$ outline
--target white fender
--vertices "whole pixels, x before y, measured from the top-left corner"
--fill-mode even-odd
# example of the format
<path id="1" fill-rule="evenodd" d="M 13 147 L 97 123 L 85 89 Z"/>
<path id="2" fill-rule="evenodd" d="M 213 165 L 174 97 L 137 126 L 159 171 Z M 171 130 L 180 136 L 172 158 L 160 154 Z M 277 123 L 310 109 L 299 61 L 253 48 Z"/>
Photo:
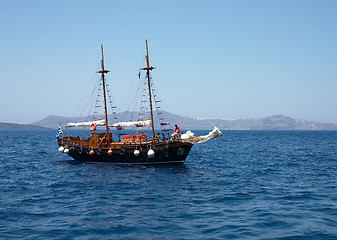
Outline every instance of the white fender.
<path id="1" fill-rule="evenodd" d="M 147 153 L 147 154 L 149 158 L 153 158 L 155 154 L 155 153 L 151 148 Z"/>
<path id="2" fill-rule="evenodd" d="M 140 151 L 136 149 L 135 151 L 134 149 L 134 154 L 135 156 L 139 156 L 140 155 Z"/>
<path id="3" fill-rule="evenodd" d="M 64 147 L 62 146 L 61 145 L 58 149 L 59 152 L 62 153 L 64 152 Z"/>

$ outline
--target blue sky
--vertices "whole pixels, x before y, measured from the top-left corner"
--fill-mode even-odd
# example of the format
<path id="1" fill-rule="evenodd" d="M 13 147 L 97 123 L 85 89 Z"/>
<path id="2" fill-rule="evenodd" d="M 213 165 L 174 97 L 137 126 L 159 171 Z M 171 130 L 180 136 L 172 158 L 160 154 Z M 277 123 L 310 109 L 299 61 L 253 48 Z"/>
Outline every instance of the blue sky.
<path id="1" fill-rule="evenodd" d="M 0 81 L 1 85 L 0 106 L 1 111 L 0 122 L 32 123 L 50 115 L 73 116 L 76 109 L 99 65 L 100 53 L 100 43 L 104 45 L 107 68 L 112 71 L 107 77 L 117 106 L 126 105 L 120 102 L 137 75 L 145 53 L 145 38 L 149 41 L 151 63 L 157 68 L 153 74 L 153 78 L 164 103 L 164 110 L 185 116 L 219 118 L 250 118 L 282 114 L 301 119 L 337 122 L 337 1 L 327 0 L 288 0 L 178 1 L 0 1 L 0 23 L 1 27 L 0 50 Z"/>

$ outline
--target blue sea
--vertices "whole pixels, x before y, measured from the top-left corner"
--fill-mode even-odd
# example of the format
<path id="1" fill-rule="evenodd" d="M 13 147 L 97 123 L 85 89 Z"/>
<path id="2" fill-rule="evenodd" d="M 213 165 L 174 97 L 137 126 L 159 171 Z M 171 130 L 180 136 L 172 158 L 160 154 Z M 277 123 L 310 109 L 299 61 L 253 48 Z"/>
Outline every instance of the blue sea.
<path id="1" fill-rule="evenodd" d="M 129 166 L 106 163 L 85 163 L 74 161 L 67 155 L 58 153 L 54 130 L 1 130 L 0 135 L 0 239 L 177 239 L 337 239 L 337 131 L 223 131 L 224 136 L 193 147 L 184 165 L 176 166 Z M 207 134 L 209 131 L 196 131 L 197 134 Z"/>

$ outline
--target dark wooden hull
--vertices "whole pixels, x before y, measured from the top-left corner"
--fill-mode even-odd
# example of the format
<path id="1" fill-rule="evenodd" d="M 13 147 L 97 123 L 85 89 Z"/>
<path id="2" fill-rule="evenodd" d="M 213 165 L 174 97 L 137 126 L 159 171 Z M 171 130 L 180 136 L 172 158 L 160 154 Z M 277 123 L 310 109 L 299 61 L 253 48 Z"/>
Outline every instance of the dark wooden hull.
<path id="1" fill-rule="evenodd" d="M 92 162 L 111 162 L 121 164 L 137 164 L 141 165 L 164 164 L 183 164 L 189 153 L 193 145 L 193 144 L 184 142 L 176 141 L 147 144 L 127 145 L 113 146 L 109 148 L 91 148 L 84 146 L 73 145 L 69 143 L 65 143 L 59 140 L 59 146 L 63 146 L 65 149 L 69 149 L 68 155 L 74 159 L 79 161 Z M 148 152 L 151 148 L 154 152 L 154 156 L 148 156 Z M 137 157 L 134 152 L 137 149 L 140 153 Z M 111 148 L 113 154 L 109 155 L 108 152 Z M 95 154 L 89 154 L 92 149 Z"/>

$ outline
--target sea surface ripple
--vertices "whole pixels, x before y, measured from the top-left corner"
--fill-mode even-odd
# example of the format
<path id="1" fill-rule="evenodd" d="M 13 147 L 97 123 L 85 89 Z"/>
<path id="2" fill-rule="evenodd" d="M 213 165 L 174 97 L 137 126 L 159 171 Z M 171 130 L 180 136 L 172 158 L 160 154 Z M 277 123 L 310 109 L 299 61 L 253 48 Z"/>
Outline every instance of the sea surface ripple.
<path id="1" fill-rule="evenodd" d="M 184 165 L 176 166 L 128 166 L 109 163 L 84 163 L 73 160 L 65 154 L 58 154 L 54 130 L 1 130 L 0 135 L 0 239 L 337 239 L 337 131 L 224 131 L 224 136 L 193 147 Z M 197 134 L 207 134 L 207 131 L 196 131 Z"/>

